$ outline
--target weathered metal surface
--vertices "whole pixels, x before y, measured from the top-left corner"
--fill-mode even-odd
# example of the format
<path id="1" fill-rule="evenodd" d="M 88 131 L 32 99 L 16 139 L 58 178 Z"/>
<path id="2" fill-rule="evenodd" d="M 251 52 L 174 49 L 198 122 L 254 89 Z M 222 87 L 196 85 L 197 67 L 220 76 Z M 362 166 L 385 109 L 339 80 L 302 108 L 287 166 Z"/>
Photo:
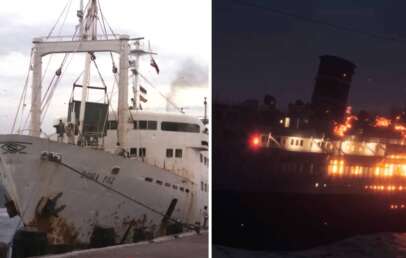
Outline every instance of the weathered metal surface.
<path id="1" fill-rule="evenodd" d="M 171 222 L 167 226 L 167 232 L 179 231 L 182 227 L 172 221 L 178 221 L 182 223 L 193 223 L 202 219 L 198 209 L 198 203 L 205 203 L 205 199 L 198 191 L 201 185 L 157 167 L 146 164 L 141 161 L 123 158 L 106 152 L 82 148 L 72 145 L 62 144 L 28 136 L 2 135 L 0 141 L 24 141 L 30 143 L 25 150 L 25 154 L 0 154 L 0 159 L 5 169 L 3 173 L 8 180 L 7 191 L 15 202 L 18 209 L 22 214 L 24 225 L 34 227 L 43 232 L 47 233 L 49 243 L 53 245 L 76 245 L 81 246 L 88 245 L 95 226 L 111 228 L 115 229 L 115 242 L 129 242 L 150 239 L 160 234 L 160 227 L 163 218 L 172 200 L 177 199 L 177 204 L 172 211 Z M 61 154 L 60 160 L 81 171 L 82 175 L 71 171 L 59 162 L 49 160 L 43 155 L 44 151 Z M 146 205 L 145 207 L 113 192 L 108 189 L 114 189 Z M 112 173 L 113 168 L 120 168 L 119 174 Z"/>
<path id="2" fill-rule="evenodd" d="M 33 221 L 27 224 L 31 226 L 42 232 L 46 232 L 49 244 L 56 245 L 80 245 L 81 243 L 77 240 L 78 232 L 72 224 L 67 222 L 64 218 L 60 217 L 51 216 L 37 215 Z"/>

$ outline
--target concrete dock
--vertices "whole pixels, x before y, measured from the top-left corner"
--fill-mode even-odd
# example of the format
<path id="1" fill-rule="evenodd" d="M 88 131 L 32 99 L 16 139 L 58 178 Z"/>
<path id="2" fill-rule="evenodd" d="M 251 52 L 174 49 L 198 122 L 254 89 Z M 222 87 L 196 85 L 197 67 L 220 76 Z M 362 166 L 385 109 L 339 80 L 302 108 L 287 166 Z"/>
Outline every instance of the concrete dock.
<path id="1" fill-rule="evenodd" d="M 48 258 L 91 258 L 95 257 L 102 258 L 109 258 L 113 257 L 122 258 L 182 258 L 187 258 L 191 257 L 198 258 L 208 258 L 208 232 L 202 232 L 200 235 L 193 232 L 181 234 L 175 237 L 173 236 L 168 236 L 155 239 L 151 241 L 138 243 L 121 245 L 103 248 L 78 251 L 68 253 L 59 255 L 41 256 Z"/>

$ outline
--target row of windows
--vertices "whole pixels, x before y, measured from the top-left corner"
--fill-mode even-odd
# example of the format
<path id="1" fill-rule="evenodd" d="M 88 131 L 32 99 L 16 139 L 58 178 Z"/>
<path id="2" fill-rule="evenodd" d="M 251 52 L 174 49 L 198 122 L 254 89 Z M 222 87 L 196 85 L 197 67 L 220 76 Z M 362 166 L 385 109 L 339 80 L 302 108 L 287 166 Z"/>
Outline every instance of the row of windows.
<path id="1" fill-rule="evenodd" d="M 161 130 L 163 131 L 184 132 L 199 133 L 200 131 L 200 127 L 198 124 L 194 124 L 177 122 L 170 122 L 165 121 L 161 122 Z M 148 130 L 157 130 L 158 126 L 158 122 L 157 121 L 147 120 L 137 120 L 133 122 L 133 129 Z M 110 130 L 117 130 L 118 124 L 119 123 L 115 120 L 109 120 L 107 123 L 107 129 Z"/>
<path id="2" fill-rule="evenodd" d="M 129 153 L 131 157 L 146 157 L 146 148 L 144 147 L 140 148 L 130 148 L 130 153 Z M 182 158 L 183 154 L 183 150 L 181 149 L 166 149 L 166 157 L 169 158 L 175 157 L 178 158 Z M 205 163 L 206 165 L 206 160 L 207 158 L 205 156 Z"/>
<path id="3" fill-rule="evenodd" d="M 146 155 L 146 148 L 130 148 L 130 156 L 133 157 L 145 157 Z"/>
<path id="4" fill-rule="evenodd" d="M 304 140 L 302 139 L 291 139 L 290 141 L 290 145 L 300 146 L 304 146 Z M 315 142 L 319 147 L 323 148 L 325 147 L 330 148 L 333 146 L 329 143 L 323 142 L 318 141 L 320 142 Z M 284 145 L 285 145 L 287 140 L 285 139 L 284 139 L 280 142 Z M 278 136 L 277 141 L 280 141 L 280 139 Z M 313 142 L 309 143 L 312 144 L 309 146 L 312 146 Z"/>
<path id="5" fill-rule="evenodd" d="M 157 130 L 157 121 L 144 120 L 140 120 L 138 121 L 134 121 L 133 124 L 133 129 L 150 130 Z"/>
<path id="6" fill-rule="evenodd" d="M 178 190 L 178 189 L 182 192 L 184 192 L 189 193 L 190 191 L 189 189 L 175 185 L 173 185 L 169 183 L 165 182 L 165 184 L 163 181 L 159 180 L 155 180 L 156 185 L 157 184 L 160 185 L 164 185 L 166 187 L 171 188 L 171 186 L 174 190 Z M 145 180 L 147 182 L 153 183 L 154 181 L 154 179 L 150 178 L 151 177 L 146 177 Z"/>
<path id="7" fill-rule="evenodd" d="M 208 192 L 208 186 L 206 182 L 205 184 L 202 180 L 201 182 L 201 191 L 206 192 Z"/>
<path id="8" fill-rule="evenodd" d="M 290 145 L 302 146 L 304 145 L 304 141 L 302 138 L 301 140 L 297 139 L 291 139 L 290 141 Z M 281 144 L 285 145 L 286 143 L 286 139 L 284 139 L 281 141 L 280 140 L 279 136 L 278 138 L 275 139 L 278 141 L 282 143 Z"/>
<path id="9" fill-rule="evenodd" d="M 203 163 L 204 163 L 204 165 L 208 166 L 209 162 L 209 159 L 203 155 L 201 153 L 200 155 L 200 162 Z"/>
<path id="10" fill-rule="evenodd" d="M 200 131 L 200 126 L 196 124 L 183 123 L 175 122 L 162 122 L 161 125 L 161 129 L 164 131 L 169 131 L 188 132 L 199 133 Z"/>
<path id="11" fill-rule="evenodd" d="M 166 157 L 168 158 L 172 158 L 174 155 L 174 149 L 166 149 Z M 178 158 L 182 158 L 183 152 L 182 154 L 182 149 L 175 149 L 175 157 Z"/>
<path id="12" fill-rule="evenodd" d="M 304 140 L 295 139 L 297 140 L 291 139 L 290 144 L 290 145 L 303 146 L 304 142 Z"/>

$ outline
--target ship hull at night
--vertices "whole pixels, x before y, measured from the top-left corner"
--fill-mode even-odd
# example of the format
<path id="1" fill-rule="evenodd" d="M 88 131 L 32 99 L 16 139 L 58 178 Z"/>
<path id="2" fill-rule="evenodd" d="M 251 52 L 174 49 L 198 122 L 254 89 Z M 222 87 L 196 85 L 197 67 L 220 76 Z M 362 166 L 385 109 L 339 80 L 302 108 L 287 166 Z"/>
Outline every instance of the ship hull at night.
<path id="1" fill-rule="evenodd" d="M 347 157 L 347 163 L 360 164 L 356 166 L 349 165 L 332 169 L 329 164 L 335 158 L 325 154 L 295 153 L 272 149 L 263 149 L 253 150 L 241 145 L 234 146 L 233 150 L 239 149 L 239 152 L 227 152 L 218 146 L 213 171 L 222 171 L 214 175 L 214 181 L 218 184 L 214 187 L 213 208 L 216 212 L 213 223 L 213 239 L 215 244 L 234 246 L 239 248 L 283 250 L 308 248 L 354 235 L 381 232 L 406 232 L 406 177 L 384 176 L 384 170 L 379 171 L 383 176 L 376 176 L 377 170 L 371 166 L 380 162 L 382 158 L 370 157 Z M 332 170 L 338 173 L 331 175 Z M 351 167 L 361 167 L 356 169 Z"/>

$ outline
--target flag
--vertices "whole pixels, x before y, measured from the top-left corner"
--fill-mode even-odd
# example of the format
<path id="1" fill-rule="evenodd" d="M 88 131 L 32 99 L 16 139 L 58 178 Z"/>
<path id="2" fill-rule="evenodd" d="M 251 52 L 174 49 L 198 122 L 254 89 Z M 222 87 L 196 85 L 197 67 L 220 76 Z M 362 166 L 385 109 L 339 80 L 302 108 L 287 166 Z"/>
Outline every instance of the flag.
<path id="1" fill-rule="evenodd" d="M 151 58 L 150 65 L 155 68 L 155 69 L 157 73 L 158 75 L 160 71 L 158 66 L 156 62 L 155 61 L 151 55 Z"/>
<path id="2" fill-rule="evenodd" d="M 140 101 L 144 102 L 145 104 L 147 101 L 147 100 L 144 96 L 140 95 L 139 97 Z"/>
<path id="3" fill-rule="evenodd" d="M 133 75 L 137 75 L 138 73 L 138 71 L 134 68 L 131 69 L 131 70 L 133 74 Z"/>
<path id="4" fill-rule="evenodd" d="M 146 94 L 147 94 L 147 90 L 142 86 L 140 84 L 140 89 L 141 93 Z"/>

